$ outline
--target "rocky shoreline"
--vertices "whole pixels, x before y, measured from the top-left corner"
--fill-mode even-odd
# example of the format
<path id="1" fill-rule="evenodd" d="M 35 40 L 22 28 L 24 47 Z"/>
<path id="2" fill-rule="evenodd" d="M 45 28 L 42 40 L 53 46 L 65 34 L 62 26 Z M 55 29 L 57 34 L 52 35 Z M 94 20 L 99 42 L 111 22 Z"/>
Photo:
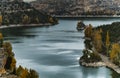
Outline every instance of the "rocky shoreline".
<path id="1" fill-rule="evenodd" d="M 120 70 L 119 66 L 118 66 L 114 64 L 110 61 L 109 61 L 107 57 L 101 54 L 98 54 L 101 56 L 102 60 L 102 61 L 90 63 L 86 63 L 85 61 L 79 60 L 80 65 L 87 67 L 106 67 L 114 71 L 119 74 L 120 74 Z M 105 59 L 106 59 L 106 60 L 105 61 Z"/>
<path id="2" fill-rule="evenodd" d="M 99 67 L 104 66 L 109 68 L 110 69 L 111 69 L 117 73 L 120 74 L 120 66 L 119 66 L 120 64 L 115 64 L 117 63 L 113 62 L 113 59 L 111 59 L 111 56 L 113 56 L 114 54 L 111 55 L 110 53 L 110 52 L 115 51 L 115 52 L 118 51 L 119 53 L 119 44 L 113 45 L 114 44 L 110 44 L 109 36 L 108 32 L 106 32 L 108 28 L 106 29 L 103 28 L 102 29 L 99 28 L 100 29 L 94 29 L 93 30 L 92 25 L 90 25 L 86 28 L 85 33 L 85 42 L 84 40 L 85 45 L 85 49 L 83 51 L 83 55 L 79 60 L 80 65 L 82 65 L 88 67 Z M 104 29 L 104 34 L 106 31 L 105 41 L 107 42 L 103 42 L 102 37 L 103 37 L 105 36 L 102 36 L 103 32 L 102 30 L 103 29 Z M 120 23 L 115 23 L 116 26 L 120 25 L 118 24 Z M 117 49 L 116 47 L 117 45 Z M 108 53 L 109 51 L 109 55 Z M 110 46 L 111 45 L 113 46 Z"/>
<path id="3" fill-rule="evenodd" d="M 82 66 L 91 67 L 102 67 L 107 65 L 103 62 L 98 62 L 90 63 L 82 62 L 80 63 Z"/>

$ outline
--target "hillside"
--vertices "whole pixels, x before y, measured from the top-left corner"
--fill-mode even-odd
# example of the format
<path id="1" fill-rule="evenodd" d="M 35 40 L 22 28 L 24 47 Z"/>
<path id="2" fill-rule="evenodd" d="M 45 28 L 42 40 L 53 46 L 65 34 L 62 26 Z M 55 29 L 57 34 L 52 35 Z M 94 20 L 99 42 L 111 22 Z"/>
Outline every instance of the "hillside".
<path id="1" fill-rule="evenodd" d="M 111 24 L 98 26 L 97 29 L 102 28 L 103 33 L 102 34 L 103 41 L 105 41 L 105 39 L 107 31 L 109 31 L 110 39 L 111 42 L 119 42 L 120 38 L 120 22 L 115 22 Z"/>
<path id="2" fill-rule="evenodd" d="M 14 1 L 10 2 L 5 2 L 1 3 L 0 1 L 0 4 L 3 6 L 0 6 L 2 8 L 1 11 L 1 17 L 0 22 L 2 25 L 6 25 L 7 23 L 7 25 L 12 24 L 35 24 L 44 23 L 42 24 L 46 23 L 55 24 L 57 23 L 57 19 L 50 16 L 42 13 L 37 10 L 30 5 L 29 3 Z"/>

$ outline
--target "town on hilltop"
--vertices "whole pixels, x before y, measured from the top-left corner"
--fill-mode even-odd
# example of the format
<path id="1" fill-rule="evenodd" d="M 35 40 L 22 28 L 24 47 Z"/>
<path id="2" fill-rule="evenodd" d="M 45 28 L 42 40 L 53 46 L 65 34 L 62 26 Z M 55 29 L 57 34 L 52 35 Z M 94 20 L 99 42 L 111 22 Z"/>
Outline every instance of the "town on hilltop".
<path id="1" fill-rule="evenodd" d="M 75 16 L 84 15 L 119 15 L 120 13 L 120 0 L 39 0 L 31 2 L 32 6 L 39 10 L 48 14 L 55 15 L 61 15 L 65 16 L 70 15 L 77 15 Z"/>

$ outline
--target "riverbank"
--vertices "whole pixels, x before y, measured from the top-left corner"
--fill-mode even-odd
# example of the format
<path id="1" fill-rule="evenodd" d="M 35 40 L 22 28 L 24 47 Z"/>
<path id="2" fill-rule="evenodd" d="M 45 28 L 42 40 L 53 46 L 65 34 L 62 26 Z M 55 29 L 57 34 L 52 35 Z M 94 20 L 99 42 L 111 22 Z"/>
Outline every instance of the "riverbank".
<path id="1" fill-rule="evenodd" d="M 120 15 L 113 15 L 109 16 L 105 15 L 96 15 L 98 16 L 92 15 L 52 15 L 53 17 L 62 18 L 94 18 L 92 17 L 97 18 L 119 18 L 120 16 Z"/>
<path id="2" fill-rule="evenodd" d="M 52 26 L 52 24 L 50 23 L 46 23 L 44 24 L 22 24 L 10 25 L 6 26 L 8 25 L 2 25 L 1 24 L 0 29 L 10 28 L 19 27 L 39 27 L 48 26 Z"/>

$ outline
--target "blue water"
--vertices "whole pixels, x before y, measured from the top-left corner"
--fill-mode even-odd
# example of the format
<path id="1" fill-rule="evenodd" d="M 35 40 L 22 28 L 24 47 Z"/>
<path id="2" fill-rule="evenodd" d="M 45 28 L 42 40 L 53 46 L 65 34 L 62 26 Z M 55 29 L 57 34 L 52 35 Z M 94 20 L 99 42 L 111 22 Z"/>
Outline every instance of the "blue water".
<path id="1" fill-rule="evenodd" d="M 84 48 L 84 39 L 82 39 L 84 35 L 83 32 L 78 32 L 76 29 L 76 25 L 78 20 L 82 20 L 80 19 L 60 19 L 58 25 L 47 27 L 38 27 L 20 28 L 14 28 L 6 29 L 2 30 L 3 33 L 5 37 L 5 40 L 9 40 L 12 44 L 13 46 L 13 50 L 15 53 L 15 54 L 17 61 L 17 66 L 20 65 L 24 66 L 25 67 L 34 69 L 39 73 L 40 77 L 41 78 L 112 78 L 111 75 L 112 71 L 105 67 L 93 68 L 87 68 L 79 65 L 78 61 L 80 57 L 81 55 L 82 57 L 82 51 Z M 85 18 L 87 19 L 83 19 L 85 24 L 92 24 L 94 27 L 103 24 L 109 24 L 115 21 L 120 21 L 120 18 Z"/>

